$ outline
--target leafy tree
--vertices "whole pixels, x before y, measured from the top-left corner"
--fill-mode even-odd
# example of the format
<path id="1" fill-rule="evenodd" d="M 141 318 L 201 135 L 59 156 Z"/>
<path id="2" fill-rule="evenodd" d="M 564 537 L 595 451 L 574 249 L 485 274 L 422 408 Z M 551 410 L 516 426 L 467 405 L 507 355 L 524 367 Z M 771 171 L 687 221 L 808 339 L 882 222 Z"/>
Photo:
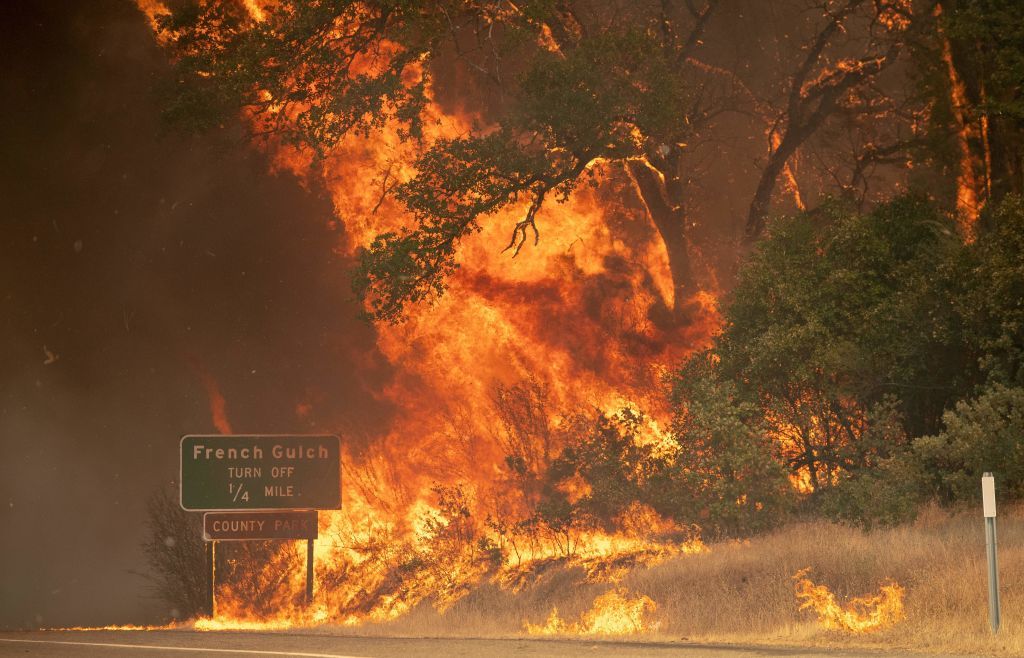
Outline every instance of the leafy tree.
<path id="1" fill-rule="evenodd" d="M 464 136 L 427 145 L 416 165 L 418 175 L 393 190 L 412 215 L 412 227 L 379 235 L 365 251 L 353 284 L 375 319 L 400 320 L 406 304 L 440 295 L 458 263 L 458 244 L 489 215 L 511 203 L 529 203 L 524 217 L 513 228 L 508 250 L 516 255 L 528 239 L 539 240 L 538 215 L 544 202 L 565 198 L 600 167 L 627 179 L 666 247 L 674 288 L 666 303 L 678 323 L 688 320 L 705 262 L 698 243 L 712 235 L 695 216 L 694 182 L 707 171 L 703 164 L 736 127 L 722 119 L 731 114 L 764 123 L 771 139 L 746 223 L 746 236 L 753 241 L 761 235 L 780 176 L 797 185 L 789 164 L 823 127 L 836 123 L 873 153 L 893 157 L 905 144 L 879 144 L 865 136 L 879 132 L 869 125 L 891 106 L 876 81 L 899 60 L 913 22 L 904 2 L 893 0 L 798 1 L 784 8 L 782 21 L 799 20 L 803 29 L 782 34 L 755 18 L 767 10 L 761 2 L 726 3 L 721 0 L 652 3 L 528 0 L 516 4 L 451 0 L 431 4 L 397 0 L 284 0 L 272 3 L 258 17 L 246 13 L 241 3 L 208 0 L 188 4 L 160 22 L 161 35 L 177 62 L 179 91 L 169 113 L 196 126 L 217 124 L 241 108 L 254 121 L 256 135 L 310 147 L 317 156 L 327 153 L 345 136 L 396 121 L 410 137 L 419 137 L 428 83 L 445 66 L 477 73 L 475 91 L 499 87 L 500 103 L 479 103 L 487 124 Z M 771 46 L 777 60 L 769 68 L 742 66 L 722 55 L 736 47 L 739 33 Z M 866 180 L 864 155 L 852 176 L 858 186 Z M 887 117 L 885 125 L 910 124 L 904 115 Z M 818 181 L 838 176 L 827 166 Z"/>
<path id="2" fill-rule="evenodd" d="M 973 260 L 973 269 L 970 273 L 971 293 L 964 299 L 961 311 L 972 333 L 976 336 L 981 365 L 990 380 L 1010 386 L 1024 386 L 1024 306 L 1021 301 L 1024 297 L 1024 260 L 1020 257 L 1024 250 L 1024 198 L 1012 194 L 982 220 L 984 229 L 977 243 L 970 250 Z"/>
<path id="3" fill-rule="evenodd" d="M 633 183 L 646 212 L 665 245 L 673 282 L 673 309 L 676 322 L 687 321 L 698 285 L 694 264 L 693 225 L 687 181 L 688 144 L 708 138 L 723 113 L 749 111 L 749 105 L 772 116 L 774 140 L 745 224 L 749 240 L 760 238 L 776 183 L 792 157 L 830 117 L 844 109 L 857 113 L 847 99 L 867 93 L 874 78 L 897 60 L 902 42 L 901 29 L 871 30 L 856 45 L 863 50 L 859 58 L 840 57 L 833 52 L 848 26 L 866 15 L 898 24 L 899 3 L 850 0 L 834 11 L 828 11 L 791 77 L 786 79 L 787 101 L 783 108 L 770 112 L 738 75 L 707 64 L 694 55 L 721 3 L 710 0 L 700 9 L 688 2 L 689 16 L 676 14 L 666 2 L 660 12 L 629 11 L 623 25 L 589 24 L 570 9 L 545 17 L 557 47 L 534 56 L 514 91 L 517 103 L 495 132 L 436 143 L 417 163 L 418 175 L 396 192 L 417 219 L 413 229 L 381 235 L 365 253 L 354 284 L 376 319 L 398 320 L 405 305 L 443 292 L 445 278 L 457 268 L 457 245 L 462 238 L 480 228 L 479 219 L 513 203 L 530 201 L 525 217 L 514 226 L 508 249 L 516 255 L 528 239 L 540 240 L 536 214 L 549 196 L 565 199 L 583 179 L 592 178 L 599 164 L 621 169 Z"/>
<path id="4" fill-rule="evenodd" d="M 784 466 L 780 463 L 755 403 L 739 401 L 732 383 L 716 380 L 706 354 L 691 359 L 684 374 L 675 380 L 674 397 L 680 409 L 670 435 L 657 433 L 639 413 L 627 408 L 611 415 L 575 416 L 566 432 L 567 443 L 548 469 L 544 492 L 537 505 L 537 521 L 552 528 L 596 526 L 614 531 L 639 506 L 681 526 L 698 523 L 706 536 L 741 535 L 768 528 L 783 518 L 790 502 L 790 488 Z"/>
<path id="5" fill-rule="evenodd" d="M 876 446 L 875 450 L 867 453 L 870 460 L 860 468 L 840 473 L 834 486 L 822 493 L 821 510 L 826 516 L 870 529 L 875 524 L 890 525 L 909 520 L 915 516 L 920 505 L 927 497 L 919 466 L 914 459 L 898 414 L 891 400 L 875 409 L 868 427 L 868 436 L 862 437 L 862 442 Z"/>
<path id="6" fill-rule="evenodd" d="M 614 529 L 616 520 L 636 502 L 649 505 L 659 512 L 672 507 L 666 504 L 667 471 L 674 455 L 652 441 L 645 441 L 642 437 L 644 418 L 639 412 L 626 408 L 613 415 L 598 414 L 596 418 L 577 417 L 567 445 L 552 463 L 549 475 L 553 491 L 549 499 L 563 499 L 570 503 L 578 513 L 609 529 Z M 670 516 L 678 518 L 680 510 L 670 508 Z"/>
<path id="7" fill-rule="evenodd" d="M 351 131 L 366 132 L 392 118 L 405 124 L 411 136 L 420 134 L 420 113 L 426 101 L 421 63 L 438 37 L 440 13 L 421 12 L 421 3 L 402 0 L 375 2 L 282 0 L 268 6 L 257 20 L 238 2 L 187 2 L 157 19 L 159 33 L 174 55 L 179 84 L 167 111 L 170 118 L 199 129 L 218 124 L 243 109 L 256 121 L 256 134 L 311 147 L 320 155 Z"/>
<path id="8" fill-rule="evenodd" d="M 1022 245 L 1024 204 L 1013 195 L 985 215 L 977 243 L 965 245 L 954 237 L 954 224 L 932 204 L 918 197 L 904 197 L 864 215 L 836 205 L 775 222 L 743 271 L 725 311 L 725 324 L 710 353 L 676 373 L 676 404 L 684 415 L 701 394 L 720 405 L 716 418 L 744 417 L 745 436 L 736 426 L 729 434 L 743 437 L 740 443 L 723 445 L 721 454 L 736 460 L 758 446 L 757 423 L 761 423 L 794 477 L 801 478 L 827 515 L 865 525 L 896 522 L 911 517 L 919 503 L 932 495 L 947 503 L 974 496 L 979 473 L 1001 463 L 1011 498 L 1018 496 L 1016 421 L 1024 340 Z"/>
<path id="9" fill-rule="evenodd" d="M 835 484 L 841 472 L 868 466 L 874 456 L 885 457 L 885 447 L 872 440 L 872 420 L 893 396 L 907 428 L 934 427 L 942 410 L 971 382 L 976 360 L 949 296 L 963 293 L 961 249 L 951 222 L 923 200 L 906 197 L 862 216 L 837 205 L 778 221 L 742 273 L 726 310 L 724 331 L 714 346 L 722 376 L 748 390 L 762 407 L 772 435 L 780 442 L 791 469 L 815 492 Z"/>
<path id="10" fill-rule="evenodd" d="M 369 296 L 373 315 L 381 319 L 398 319 L 404 305 L 441 292 L 444 279 L 456 268 L 456 245 L 466 234 L 479 229 L 478 219 L 525 198 L 531 202 L 525 218 L 514 229 L 508 248 L 517 254 L 528 238 L 540 239 L 535 216 L 548 196 L 566 199 L 584 176 L 592 176 L 596 161 L 643 159 L 646 138 L 665 143 L 685 142 L 691 129 L 679 109 L 686 103 L 682 80 L 652 39 L 638 31 L 620 35 L 605 35 L 587 40 L 566 55 L 540 53 L 520 80 L 520 101 L 516 111 L 494 134 L 439 141 L 416 162 L 417 176 L 397 189 L 397 196 L 414 215 L 417 225 L 412 231 L 379 235 L 365 256 L 354 284 L 362 294 Z M 686 249 L 668 250 L 675 278 L 691 279 Z M 654 220 L 671 221 L 659 214 Z"/>
<path id="11" fill-rule="evenodd" d="M 980 496 L 980 479 L 984 471 L 992 471 L 999 479 L 1000 496 L 1017 501 L 1024 498 L 1024 388 L 992 384 L 973 400 L 960 402 L 943 416 L 945 428 L 936 435 L 922 437 L 914 441 L 912 458 L 919 465 L 926 490 L 934 493 L 943 501 L 974 501 Z"/>
<path id="12" fill-rule="evenodd" d="M 780 521 L 790 506 L 792 491 L 778 447 L 774 445 L 761 409 L 754 400 L 744 399 L 733 382 L 721 379 L 712 354 L 705 352 L 692 356 L 673 379 L 673 402 L 677 410 L 672 432 L 680 446 L 675 465 L 676 477 L 684 481 L 691 503 L 699 508 L 695 518 L 708 534 L 738 535 L 765 529 Z"/>

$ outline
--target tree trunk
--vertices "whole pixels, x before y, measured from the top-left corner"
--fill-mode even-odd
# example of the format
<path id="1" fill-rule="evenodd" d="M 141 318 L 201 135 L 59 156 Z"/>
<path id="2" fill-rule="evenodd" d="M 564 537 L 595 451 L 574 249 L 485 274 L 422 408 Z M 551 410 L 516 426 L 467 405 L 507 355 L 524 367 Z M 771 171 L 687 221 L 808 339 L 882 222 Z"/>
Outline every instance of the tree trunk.
<path id="1" fill-rule="evenodd" d="M 629 161 L 628 168 L 650 217 L 663 241 L 668 257 L 673 287 L 673 299 L 668 301 L 671 305 L 673 319 L 676 324 L 684 324 L 691 320 L 695 311 L 693 297 L 697 290 L 690 255 L 689 240 L 686 234 L 686 219 L 685 208 L 682 202 L 682 186 L 674 170 L 668 177 L 648 163 L 639 161 Z"/>
<path id="2" fill-rule="evenodd" d="M 958 164 L 956 203 L 957 215 L 964 241 L 969 243 L 974 241 L 976 226 L 984 201 L 984 197 L 977 173 L 979 166 L 978 159 L 972 148 L 972 143 L 976 138 L 976 129 L 968 116 L 969 101 L 967 97 L 966 85 L 960 75 L 954 60 L 951 42 L 942 29 L 941 22 L 937 22 L 942 58 L 945 65 L 949 83 L 950 104 L 956 126 L 956 141 L 959 153 Z M 939 3 L 935 7 L 934 14 L 937 18 L 941 17 L 943 4 Z"/>
<path id="3" fill-rule="evenodd" d="M 788 162 L 798 149 L 816 130 L 824 118 L 830 113 L 833 103 L 830 96 L 826 96 L 813 114 L 802 122 L 799 117 L 791 117 L 786 133 L 776 149 L 770 154 L 768 162 L 763 171 L 749 209 L 745 233 L 747 243 L 755 241 L 760 237 L 765 228 L 771 203 L 771 199 L 779 177 L 785 169 Z"/>
<path id="4" fill-rule="evenodd" d="M 789 156 L 782 153 L 780 144 L 780 150 L 776 150 L 769 159 L 768 164 L 763 171 L 749 209 L 745 233 L 746 240 L 752 242 L 758 239 L 764 230 L 766 223 L 771 199 L 778 177 L 781 173 Z"/>

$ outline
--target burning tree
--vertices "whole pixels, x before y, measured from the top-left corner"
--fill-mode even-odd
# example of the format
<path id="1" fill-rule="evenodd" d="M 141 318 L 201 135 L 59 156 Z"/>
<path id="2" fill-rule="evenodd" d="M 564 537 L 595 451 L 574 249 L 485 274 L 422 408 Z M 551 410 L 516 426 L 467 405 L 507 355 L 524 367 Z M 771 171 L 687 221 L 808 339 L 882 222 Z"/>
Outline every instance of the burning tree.
<path id="1" fill-rule="evenodd" d="M 1024 170 L 1021 166 L 1024 111 L 1021 92 L 1024 75 L 1020 52 L 1024 11 L 1020 4 L 1007 0 L 984 2 L 973 0 L 944 1 L 933 2 L 931 15 L 923 14 L 922 20 L 931 19 L 930 38 L 922 43 L 917 57 L 927 91 L 934 103 L 930 118 L 936 159 L 955 181 L 952 201 L 964 225 L 965 236 L 975 238 L 974 226 L 985 207 L 1009 194 L 1024 192 Z"/>
<path id="2" fill-rule="evenodd" d="M 751 241 L 761 235 L 780 176 L 799 206 L 804 204 L 794 161 L 822 127 L 839 121 L 858 153 L 850 185 L 865 185 L 867 167 L 899 160 L 911 141 L 905 133 L 879 144 L 872 118 L 903 127 L 918 119 L 881 76 L 899 63 L 915 17 L 904 0 L 799 1 L 772 10 L 771 21 L 801 19 L 795 42 L 754 26 L 764 9 L 758 3 L 690 2 L 638 3 L 566 2 L 486 3 L 300 2 L 290 0 L 247 11 L 254 3 L 208 2 L 157 19 L 161 35 L 176 57 L 183 90 L 170 113 L 203 125 L 244 109 L 256 136 L 283 144 L 310 148 L 316 158 L 325 158 L 354 131 L 366 135 L 392 121 L 409 139 L 423 140 L 432 102 L 452 95 L 440 87 L 455 75 L 468 89 L 455 102 L 477 99 L 471 122 L 460 135 L 427 140 L 405 177 L 389 168 L 382 177 L 382 194 L 396 197 L 412 222 L 378 234 L 363 254 L 354 284 L 375 319 L 398 321 L 406 305 L 441 293 L 458 265 L 460 243 L 481 228 L 481 221 L 507 207 L 524 208 L 505 249 L 515 257 L 528 241 L 538 242 L 544 203 L 568 198 L 580 184 L 607 170 L 627 180 L 664 247 L 672 283 L 661 302 L 679 323 L 693 322 L 697 292 L 715 288 L 715 272 L 704 252 L 716 239 L 736 237 L 727 226 L 714 226 L 698 199 L 699 179 L 712 171 L 706 161 L 737 131 L 752 138 L 764 131 L 768 147 L 743 230 Z M 769 71 L 727 57 L 734 25 L 742 24 L 756 43 L 777 53 Z M 827 165 L 807 179 L 813 189 L 826 190 L 835 169 Z"/>
<path id="3" fill-rule="evenodd" d="M 329 192 L 337 210 L 338 254 L 358 259 L 353 282 L 377 328 L 376 353 L 396 371 L 382 394 L 399 409 L 391 426 L 349 444 L 345 513 L 329 517 L 325 604 L 337 619 L 389 619 L 432 597 L 443 608 L 484 577 L 513 588 L 550 563 L 581 565 L 589 575 L 614 573 L 587 560 L 670 553 L 694 545 L 694 521 L 716 534 L 742 534 L 774 524 L 794 499 L 785 477 L 815 500 L 906 449 L 910 436 L 933 428 L 943 408 L 977 372 L 959 368 L 973 357 L 943 296 L 961 290 L 960 242 L 948 217 L 921 200 L 905 200 L 864 214 L 840 203 L 769 224 L 771 209 L 804 209 L 833 192 L 866 206 L 904 188 L 934 108 L 908 81 L 922 43 L 940 43 L 934 8 L 897 0 L 676 1 L 400 2 L 210 0 L 152 12 L 158 35 L 175 60 L 179 86 L 168 113 L 188 125 L 220 125 L 239 116 L 274 164 Z M 704 353 L 719 324 L 716 297 L 742 255 L 751 255 L 729 302 L 722 333 Z M 669 404 L 663 394 L 664 375 L 687 356 Z M 670 548 L 635 531 L 643 526 L 676 537 Z"/>
<path id="4" fill-rule="evenodd" d="M 676 410 L 672 431 L 679 445 L 676 461 L 684 486 L 676 488 L 686 494 L 696 522 L 709 534 L 738 536 L 771 527 L 780 521 L 793 503 L 793 492 L 786 478 L 785 458 L 757 399 L 721 374 L 718 354 L 709 351 L 695 354 L 674 376 L 672 395 Z"/>

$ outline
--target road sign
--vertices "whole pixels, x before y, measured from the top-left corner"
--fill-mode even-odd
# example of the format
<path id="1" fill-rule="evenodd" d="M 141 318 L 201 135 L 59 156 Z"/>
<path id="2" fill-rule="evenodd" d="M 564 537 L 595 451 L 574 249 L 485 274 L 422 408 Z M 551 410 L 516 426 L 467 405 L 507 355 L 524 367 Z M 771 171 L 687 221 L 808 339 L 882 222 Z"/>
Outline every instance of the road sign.
<path id="1" fill-rule="evenodd" d="M 996 505 L 994 479 L 991 473 L 985 472 L 982 478 L 983 514 L 984 517 L 991 518 L 996 516 Z"/>
<path id="2" fill-rule="evenodd" d="M 183 509 L 193 511 L 270 510 L 281 509 L 339 509 L 341 505 L 340 440 L 337 436 L 317 435 L 189 435 L 182 438 L 180 446 L 180 503 Z"/>
<path id="3" fill-rule="evenodd" d="M 204 514 L 204 527 L 203 538 L 207 541 L 230 541 L 284 539 L 316 539 L 318 535 L 318 516 L 316 510 L 306 511 L 242 512 L 208 512 Z"/>

